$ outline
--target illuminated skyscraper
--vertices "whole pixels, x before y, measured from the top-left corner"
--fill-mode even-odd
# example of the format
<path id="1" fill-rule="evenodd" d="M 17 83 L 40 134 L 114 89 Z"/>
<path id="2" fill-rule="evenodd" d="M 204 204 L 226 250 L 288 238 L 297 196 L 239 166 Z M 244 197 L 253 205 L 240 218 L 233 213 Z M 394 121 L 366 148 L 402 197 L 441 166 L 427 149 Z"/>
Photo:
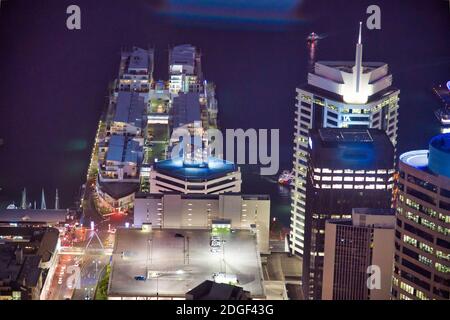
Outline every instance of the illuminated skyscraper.
<path id="1" fill-rule="evenodd" d="M 305 250 L 303 257 L 302 280 L 304 295 L 306 299 L 321 299 L 322 293 L 325 236 L 325 224 L 327 220 L 340 219 L 351 219 L 352 209 L 357 208 L 368 208 L 387 209 L 391 208 L 393 186 L 394 182 L 394 147 L 383 130 L 369 129 L 363 129 L 323 128 L 310 131 L 308 171 L 306 182 L 306 209 L 307 215 L 305 221 L 304 246 Z"/>
<path id="2" fill-rule="evenodd" d="M 393 298 L 402 300 L 419 299 L 423 300 L 434 299 L 450 299 L 450 134 L 443 134 L 433 138 L 429 145 L 429 150 L 419 150 L 407 152 L 400 156 L 399 169 L 400 173 L 399 186 L 399 194 L 397 208 L 397 221 L 395 239 L 395 260 L 392 293 Z"/>
<path id="3" fill-rule="evenodd" d="M 303 255 L 305 251 L 305 220 L 307 216 L 313 214 L 306 211 L 306 179 L 308 164 L 308 151 L 309 129 L 330 128 L 377 128 L 386 132 L 395 147 L 397 139 L 398 103 L 399 90 L 392 86 L 392 76 L 388 71 L 388 65 L 381 62 L 362 62 L 362 54 L 361 27 L 360 25 L 355 61 L 342 62 L 318 61 L 314 67 L 314 71 L 309 73 L 307 84 L 297 88 L 297 95 L 293 168 L 294 174 L 292 200 L 290 246 L 293 253 Z"/>

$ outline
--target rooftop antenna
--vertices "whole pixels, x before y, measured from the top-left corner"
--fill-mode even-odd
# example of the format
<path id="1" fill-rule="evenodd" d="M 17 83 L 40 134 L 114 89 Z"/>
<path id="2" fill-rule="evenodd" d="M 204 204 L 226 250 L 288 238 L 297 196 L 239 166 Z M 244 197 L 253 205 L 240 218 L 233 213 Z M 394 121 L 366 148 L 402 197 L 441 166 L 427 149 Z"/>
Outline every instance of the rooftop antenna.
<path id="1" fill-rule="evenodd" d="M 361 40 L 362 28 L 362 22 L 360 21 L 359 25 L 359 29 L 358 42 L 356 46 L 355 66 L 355 70 L 354 71 L 356 74 L 356 92 L 359 93 L 360 89 L 360 82 L 362 70 L 362 49 L 363 49 Z"/>
<path id="2" fill-rule="evenodd" d="M 58 189 L 56 189 L 55 200 L 55 210 L 58 210 L 59 208 L 59 200 Z"/>
<path id="3" fill-rule="evenodd" d="M 41 210 L 46 210 L 46 205 L 45 198 L 44 189 L 42 189 L 41 198 Z"/>

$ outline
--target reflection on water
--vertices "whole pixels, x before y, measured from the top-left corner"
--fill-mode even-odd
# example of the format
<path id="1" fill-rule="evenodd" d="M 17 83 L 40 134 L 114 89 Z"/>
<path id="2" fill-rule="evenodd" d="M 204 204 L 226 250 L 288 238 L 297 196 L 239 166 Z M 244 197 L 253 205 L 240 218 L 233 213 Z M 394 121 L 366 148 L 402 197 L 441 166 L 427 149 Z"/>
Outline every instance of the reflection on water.
<path id="1" fill-rule="evenodd" d="M 269 194 L 271 201 L 271 219 L 276 218 L 283 226 L 288 227 L 290 223 L 290 187 L 278 184 L 278 176 L 261 176 L 259 172 L 259 168 L 255 166 L 241 166 L 242 177 L 243 181 L 242 186 L 242 192 L 245 194 Z"/>

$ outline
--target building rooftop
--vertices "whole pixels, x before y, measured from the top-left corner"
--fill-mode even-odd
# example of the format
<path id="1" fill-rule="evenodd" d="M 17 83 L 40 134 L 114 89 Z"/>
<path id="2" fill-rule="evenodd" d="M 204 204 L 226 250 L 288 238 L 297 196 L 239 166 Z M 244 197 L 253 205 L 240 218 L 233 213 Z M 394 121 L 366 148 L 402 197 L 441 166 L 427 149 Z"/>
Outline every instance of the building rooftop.
<path id="1" fill-rule="evenodd" d="M 213 274 L 222 272 L 237 277 L 237 285 L 250 292 L 253 297 L 264 297 L 264 292 L 261 280 L 262 276 L 261 265 L 255 235 L 248 230 L 239 230 L 221 234 L 225 251 L 211 252 L 211 232 L 207 229 L 154 229 L 150 232 L 146 232 L 139 229 L 127 229 L 123 228 L 117 230 L 113 258 L 109 290 L 109 297 L 177 297 L 184 298 L 185 294 L 207 280 L 213 280 Z M 136 276 L 143 276 L 148 278 L 144 281 L 134 280 Z"/>
<path id="2" fill-rule="evenodd" d="M 139 128 L 142 128 L 144 112 L 145 108 L 144 98 L 139 96 L 140 95 L 136 93 L 120 91 L 117 98 L 116 108 L 113 120 L 115 122 L 121 122 L 131 124 Z"/>
<path id="3" fill-rule="evenodd" d="M 438 135 L 432 138 L 429 144 L 429 169 L 435 173 L 450 178 L 450 133 Z"/>
<path id="4" fill-rule="evenodd" d="M 375 129 L 326 128 L 316 130 L 312 130 L 310 144 L 312 163 L 317 168 L 348 169 L 358 170 L 369 169 L 388 169 L 393 167 L 394 153 L 394 147 L 385 132 Z"/>
<path id="5" fill-rule="evenodd" d="M 186 65 L 193 66 L 195 65 L 195 61 L 196 49 L 195 47 L 189 44 L 184 44 L 182 45 L 176 46 L 171 50 L 169 60 L 169 64 L 174 65 Z"/>
<path id="6" fill-rule="evenodd" d="M 193 123 L 201 120 L 199 94 L 200 93 L 190 92 L 186 93 L 180 93 L 180 95 L 174 98 L 171 111 L 172 112 L 173 128 L 177 128 L 185 125 Z"/>
<path id="7" fill-rule="evenodd" d="M 149 51 L 141 48 L 135 47 L 134 46 L 130 56 L 129 67 L 127 68 L 132 69 L 148 69 L 149 67 L 149 62 L 150 58 Z"/>
<path id="8" fill-rule="evenodd" d="M 429 146 L 429 150 L 416 150 L 407 152 L 400 155 L 400 161 L 405 164 L 416 169 L 443 176 L 450 178 L 450 133 L 445 134 L 441 134 L 434 137 L 430 140 Z"/>
<path id="9" fill-rule="evenodd" d="M 235 171 L 239 168 L 234 163 L 224 160 L 212 157 L 209 157 L 206 165 L 191 166 L 184 163 L 183 158 L 177 158 L 161 161 L 154 164 L 154 170 L 163 174 L 185 180 L 205 180 L 214 179 Z"/>
<path id="10" fill-rule="evenodd" d="M 139 155 L 141 151 L 141 146 L 140 148 L 139 142 L 132 139 L 129 139 L 124 136 L 120 135 L 112 135 L 109 140 L 109 144 L 106 159 L 108 161 L 126 162 L 138 164 L 139 160 Z"/>
<path id="11" fill-rule="evenodd" d="M 127 182 L 105 182 L 99 181 L 100 188 L 109 195 L 113 198 L 117 200 L 138 191 L 139 187 L 139 183 Z"/>
<path id="12" fill-rule="evenodd" d="M 202 283 L 193 289 L 186 293 L 186 298 L 189 300 L 249 300 L 248 292 L 244 291 L 242 287 L 221 283 L 217 283 L 211 280 L 207 280 Z"/>

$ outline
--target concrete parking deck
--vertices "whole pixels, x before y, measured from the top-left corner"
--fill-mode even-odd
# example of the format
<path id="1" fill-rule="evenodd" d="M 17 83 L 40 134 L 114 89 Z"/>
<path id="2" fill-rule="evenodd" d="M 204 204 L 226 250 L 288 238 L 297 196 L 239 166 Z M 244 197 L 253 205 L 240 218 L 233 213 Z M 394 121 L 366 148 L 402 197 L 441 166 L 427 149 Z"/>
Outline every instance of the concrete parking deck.
<path id="1" fill-rule="evenodd" d="M 222 272 L 229 274 L 236 275 L 238 281 L 237 285 L 252 293 L 252 297 L 259 298 L 264 298 L 260 257 L 257 251 L 256 238 L 249 230 L 238 230 L 220 235 L 224 241 L 218 252 L 212 252 L 210 244 L 211 231 L 206 229 L 155 229 L 150 232 L 145 232 L 140 229 L 117 229 L 109 289 L 109 297 L 114 298 L 153 297 L 166 298 L 184 298 L 187 292 L 206 280 L 212 280 L 214 273 Z M 145 276 L 146 280 L 135 280 L 135 276 Z"/>

